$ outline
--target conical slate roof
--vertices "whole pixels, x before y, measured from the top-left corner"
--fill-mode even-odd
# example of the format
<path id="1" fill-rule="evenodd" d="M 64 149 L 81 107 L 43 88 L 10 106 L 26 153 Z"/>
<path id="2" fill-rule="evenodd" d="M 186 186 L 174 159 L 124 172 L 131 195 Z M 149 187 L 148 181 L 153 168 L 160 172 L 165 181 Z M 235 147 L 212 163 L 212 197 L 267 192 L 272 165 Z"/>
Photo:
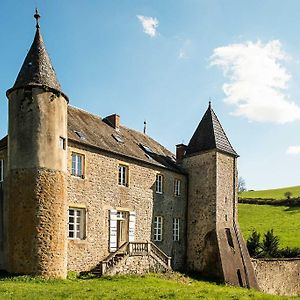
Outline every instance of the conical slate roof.
<path id="1" fill-rule="evenodd" d="M 35 35 L 34 40 L 28 53 L 26 57 L 12 89 L 16 89 L 22 87 L 30 85 L 40 85 L 48 87 L 56 90 L 61 92 L 61 87 L 58 81 L 53 67 L 45 46 L 39 27 L 37 27 Z"/>
<path id="2" fill-rule="evenodd" d="M 208 150 L 217 149 L 235 156 L 239 156 L 238 155 L 233 148 L 230 143 L 219 121 L 210 104 L 198 126 L 189 143 L 186 149 L 186 155 L 191 155 L 199 152 Z"/>

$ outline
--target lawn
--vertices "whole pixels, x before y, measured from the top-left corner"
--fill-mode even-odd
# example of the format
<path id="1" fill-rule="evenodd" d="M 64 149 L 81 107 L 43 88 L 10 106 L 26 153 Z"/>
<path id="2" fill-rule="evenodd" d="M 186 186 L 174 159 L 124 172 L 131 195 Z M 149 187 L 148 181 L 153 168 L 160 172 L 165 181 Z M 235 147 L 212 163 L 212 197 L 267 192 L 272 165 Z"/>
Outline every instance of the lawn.
<path id="1" fill-rule="evenodd" d="M 211 283 L 195 280 L 172 273 L 171 274 L 161 275 L 155 274 L 142 277 L 129 276 L 95 279 L 80 279 L 58 280 L 45 281 L 40 279 L 33 279 L 29 277 L 21 277 L 13 279 L 7 279 L 0 281 L 0 299 L 36 299 L 41 300 L 45 299 L 49 300 L 54 299 L 117 299 L 189 299 L 220 299 L 224 300 L 229 299 L 243 300 L 250 299 L 300 299 L 296 297 L 283 297 L 268 295 L 245 289 L 221 286 Z"/>
<path id="2" fill-rule="evenodd" d="M 246 191 L 239 194 L 239 198 L 255 198 L 282 199 L 286 199 L 285 195 L 284 197 L 285 192 L 290 192 L 292 193 L 291 197 L 300 197 L 300 186 L 291 186 L 293 187 L 289 187 L 274 189 L 265 190 L 251 191 Z"/>
<path id="3" fill-rule="evenodd" d="M 279 236 L 280 240 L 280 247 L 300 247 L 300 207 L 293 207 L 264 205 L 243 204 L 239 204 L 238 208 L 239 218 L 239 222 L 244 238 L 247 239 L 253 229 L 257 230 L 258 232 L 263 233 L 270 229 L 274 229 L 274 233 Z"/>

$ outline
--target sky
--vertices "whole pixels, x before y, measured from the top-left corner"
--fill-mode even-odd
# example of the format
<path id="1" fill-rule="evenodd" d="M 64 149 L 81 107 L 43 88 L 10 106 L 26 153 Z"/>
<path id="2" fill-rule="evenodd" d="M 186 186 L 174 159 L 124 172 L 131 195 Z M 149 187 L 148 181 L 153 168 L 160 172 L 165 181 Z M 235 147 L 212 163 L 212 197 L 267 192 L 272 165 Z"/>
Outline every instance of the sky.
<path id="1" fill-rule="evenodd" d="M 63 91 L 70 97 L 70 104 L 103 117 L 116 113 L 120 114 L 122 125 L 142 131 L 144 119 L 147 121 L 147 133 L 174 153 L 176 144 L 183 143 L 187 144 L 206 110 L 209 100 L 234 148 L 240 156 L 238 163 L 239 175 L 244 178 L 248 189 L 263 189 L 300 185 L 300 33 L 300 0 L 247 1 L 233 0 L 116 0 L 112 1 L 72 0 L 0 0 L 0 38 L 1 42 L 0 59 L 0 137 L 7 134 L 7 105 L 6 90 L 12 87 L 34 36 L 35 30 L 34 10 L 37 5 L 41 16 L 41 31 Z"/>

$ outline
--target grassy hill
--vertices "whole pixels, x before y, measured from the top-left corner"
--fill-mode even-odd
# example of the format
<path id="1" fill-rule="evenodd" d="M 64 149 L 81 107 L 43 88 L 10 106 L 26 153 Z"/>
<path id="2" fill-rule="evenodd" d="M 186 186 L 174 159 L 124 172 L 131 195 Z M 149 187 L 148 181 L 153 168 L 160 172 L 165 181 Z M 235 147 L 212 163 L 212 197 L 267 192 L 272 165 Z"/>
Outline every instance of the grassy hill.
<path id="1" fill-rule="evenodd" d="M 265 190 L 253 191 L 246 191 L 239 194 L 239 198 L 257 198 L 279 199 L 283 199 L 287 198 L 283 195 L 288 191 L 292 193 L 292 197 L 300 197 L 300 186 L 291 186 L 293 187 L 289 187 L 274 189 Z"/>
<path id="2" fill-rule="evenodd" d="M 94 279 L 50 280 L 42 280 L 37 278 L 23 277 L 10 279 L 0 280 L 0 299 L 37 299 L 41 300 L 46 299 L 101 299 L 105 300 L 110 299 L 177 299 L 204 299 L 213 300 L 218 299 L 222 300 L 231 299 L 239 299 L 243 300 L 252 299 L 260 300 L 283 299 L 298 299 L 295 297 L 284 297 L 268 295 L 251 290 L 239 288 L 227 287 L 202 281 L 198 281 L 172 273 L 163 275 L 156 274 L 139 277 L 135 276 L 122 276 L 118 277 Z"/>
<path id="3" fill-rule="evenodd" d="M 262 234 L 270 229 L 274 229 L 274 233 L 279 236 L 280 240 L 280 247 L 300 247 L 300 207 L 273 206 L 269 205 L 240 204 L 239 204 L 238 207 L 239 223 L 245 240 L 248 238 L 252 230 L 254 229 Z"/>

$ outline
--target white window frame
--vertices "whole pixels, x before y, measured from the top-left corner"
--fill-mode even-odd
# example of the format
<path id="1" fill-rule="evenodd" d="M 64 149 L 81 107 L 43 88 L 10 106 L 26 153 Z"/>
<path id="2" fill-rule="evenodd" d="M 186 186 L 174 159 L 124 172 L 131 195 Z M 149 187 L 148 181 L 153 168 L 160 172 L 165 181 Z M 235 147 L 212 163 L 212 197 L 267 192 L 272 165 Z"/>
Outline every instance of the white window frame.
<path id="1" fill-rule="evenodd" d="M 118 169 L 118 184 L 122 186 L 128 186 L 129 170 L 128 166 L 123 164 L 119 164 Z"/>
<path id="2" fill-rule="evenodd" d="M 155 216 L 154 219 L 154 241 L 162 241 L 163 237 L 163 217 L 161 216 Z"/>
<path id="3" fill-rule="evenodd" d="M 86 221 L 86 212 L 85 208 L 78 208 L 70 207 L 68 211 L 68 238 L 71 239 L 78 239 L 82 240 L 85 239 L 86 235 L 86 225 L 85 227 Z"/>
<path id="4" fill-rule="evenodd" d="M 72 173 L 70 173 L 74 176 L 84 178 L 84 168 L 85 158 L 83 154 L 81 154 L 73 152 L 72 155 Z"/>
<path id="5" fill-rule="evenodd" d="M 157 174 L 156 177 L 156 193 L 161 194 L 163 193 L 163 175 L 161 174 Z"/>
<path id="6" fill-rule="evenodd" d="M 180 219 L 178 218 L 173 218 L 173 241 L 179 241 L 180 237 Z"/>
<path id="7" fill-rule="evenodd" d="M 0 159 L 0 182 L 3 182 L 4 178 L 4 159 Z"/>
<path id="8" fill-rule="evenodd" d="M 174 195 L 176 196 L 180 196 L 181 194 L 181 180 L 179 179 L 175 179 L 174 184 Z"/>
<path id="9" fill-rule="evenodd" d="M 66 148 L 66 139 L 64 137 L 60 136 L 59 139 L 59 145 L 60 149 L 65 150 Z"/>

